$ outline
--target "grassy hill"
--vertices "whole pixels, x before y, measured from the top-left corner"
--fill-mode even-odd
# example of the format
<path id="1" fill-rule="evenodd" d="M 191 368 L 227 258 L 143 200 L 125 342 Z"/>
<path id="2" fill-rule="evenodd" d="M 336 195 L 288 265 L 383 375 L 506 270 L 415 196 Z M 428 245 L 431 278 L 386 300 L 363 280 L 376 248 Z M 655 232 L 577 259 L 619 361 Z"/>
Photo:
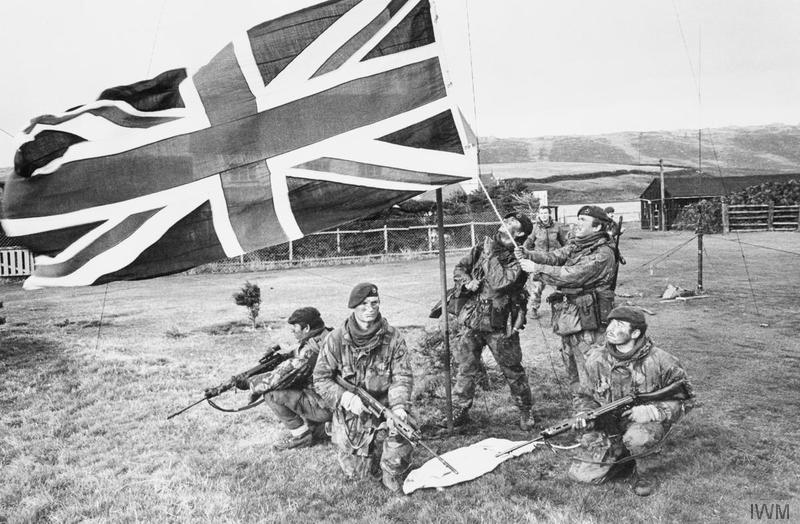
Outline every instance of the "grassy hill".
<path id="1" fill-rule="evenodd" d="M 481 139 L 481 163 L 550 162 L 578 162 L 628 164 L 657 164 L 659 159 L 663 159 L 665 163 L 696 168 L 698 164 L 698 130 L 673 130 L 671 131 L 623 132 L 600 135 L 574 136 L 550 136 L 531 138 L 500 138 L 490 137 Z M 703 130 L 702 139 L 702 170 L 760 170 L 773 172 L 795 170 L 800 166 L 800 125 L 773 124 L 761 126 L 731 127 Z"/>

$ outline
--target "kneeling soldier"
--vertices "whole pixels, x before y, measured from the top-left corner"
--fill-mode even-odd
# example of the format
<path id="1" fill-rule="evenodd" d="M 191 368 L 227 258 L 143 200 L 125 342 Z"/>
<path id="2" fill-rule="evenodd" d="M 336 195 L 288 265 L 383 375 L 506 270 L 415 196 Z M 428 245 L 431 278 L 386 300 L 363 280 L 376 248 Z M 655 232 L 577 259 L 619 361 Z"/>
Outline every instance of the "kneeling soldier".
<path id="1" fill-rule="evenodd" d="M 634 462 L 632 489 L 637 495 L 647 496 L 656 488 L 652 471 L 655 461 L 653 454 L 660 451 L 660 445 L 671 428 L 692 405 L 693 393 L 685 372 L 676 357 L 655 346 L 650 338 L 645 336 L 647 326 L 643 313 L 633 307 L 618 307 L 609 312 L 605 346 L 594 346 L 585 362 L 591 391 L 582 391 L 577 403 L 579 412 L 576 416 L 575 429 L 593 429 L 581 436 L 582 456 L 576 456 L 568 475 L 575 480 L 599 484 L 610 478 L 627 462 Z M 680 380 L 684 380 L 683 390 L 671 398 L 634 406 L 615 420 L 604 418 L 589 424 L 580 416 L 586 412 L 632 393 L 648 393 L 662 389 Z"/>
<path id="2" fill-rule="evenodd" d="M 282 450 L 294 448 L 308 447 L 325 438 L 325 423 L 331 420 L 331 412 L 324 407 L 324 403 L 312 386 L 312 375 L 322 343 L 330 331 L 325 325 L 318 310 L 312 307 L 303 307 L 293 312 L 288 321 L 294 336 L 299 343 L 297 348 L 285 352 L 292 356 L 280 364 L 271 372 L 251 377 L 249 384 L 254 397 L 263 395 L 266 402 L 289 431 L 291 436 L 274 445 L 275 449 Z"/>
<path id="3" fill-rule="evenodd" d="M 366 410 L 360 398 L 336 383 L 336 375 L 355 386 L 361 387 L 403 420 L 407 420 L 410 404 L 413 379 L 405 340 L 380 314 L 380 301 L 376 285 L 367 283 L 356 285 L 349 296 L 348 307 L 354 310 L 351 316 L 328 336 L 324 344 L 314 372 L 314 385 L 329 407 L 336 410 L 333 418 L 331 437 L 338 450 L 338 461 L 346 477 L 353 479 L 361 479 L 380 475 L 376 463 L 380 462 L 383 484 L 392 491 L 401 491 L 403 477 L 409 468 L 412 446 L 395 431 L 391 424 L 375 420 Z"/>

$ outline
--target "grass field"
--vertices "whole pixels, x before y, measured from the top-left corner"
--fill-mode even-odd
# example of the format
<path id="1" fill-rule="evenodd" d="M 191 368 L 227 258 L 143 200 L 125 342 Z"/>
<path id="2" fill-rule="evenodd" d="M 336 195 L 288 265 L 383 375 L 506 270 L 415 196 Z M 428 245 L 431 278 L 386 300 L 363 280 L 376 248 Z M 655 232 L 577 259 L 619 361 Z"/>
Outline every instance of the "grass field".
<path id="1" fill-rule="evenodd" d="M 623 480 L 599 487 L 572 484 L 564 477 L 570 455 L 541 450 L 507 462 L 480 479 L 441 491 L 424 490 L 407 497 L 390 495 L 377 484 L 343 482 L 331 446 L 279 453 L 270 448 L 283 432 L 266 408 L 235 414 L 220 413 L 203 404 L 168 422 L 165 416 L 201 397 L 203 389 L 253 365 L 269 343 L 290 341 L 284 319 L 297 306 L 316 305 L 331 326 L 345 319 L 347 294 L 354 283 L 370 279 L 381 289 L 384 316 L 402 329 L 413 349 L 430 323 L 426 313 L 439 294 L 437 260 L 218 275 L 186 275 L 88 288 L 23 292 L 18 281 L 0 285 L 6 323 L 0 327 L 0 522 L 541 522 L 750 522 L 752 504 L 788 504 L 791 520 L 800 515 L 800 467 L 798 409 L 800 402 L 800 274 L 797 255 L 735 243 L 736 237 L 706 236 L 705 286 L 710 298 L 676 303 L 659 303 L 659 296 L 667 282 L 693 289 L 696 279 L 696 250 L 693 242 L 654 266 L 647 262 L 690 239 L 690 233 L 627 232 L 622 245 L 628 264 L 622 268 L 618 292 L 631 298 L 619 298 L 652 310 L 649 332 L 658 345 L 678 355 L 691 375 L 700 404 L 673 432 L 663 451 L 659 490 L 649 498 L 636 498 Z M 569 415 L 556 336 L 534 322 L 522 335 L 523 353 L 542 424 L 550 425 Z M 489 361 L 491 388 L 479 392 L 468 433 L 429 443 L 442 452 L 492 436 L 522 440 L 506 386 Z M 259 330 L 247 329 L 246 311 L 230 298 L 246 280 L 260 284 L 264 301 Z M 741 238 L 748 243 L 800 253 L 800 233 L 752 233 Z M 424 416 L 443 403 L 441 399 L 421 396 L 417 406 Z M 246 394 L 221 399 L 227 405 L 245 404 Z M 415 454 L 416 465 L 428 460 L 422 451 Z"/>

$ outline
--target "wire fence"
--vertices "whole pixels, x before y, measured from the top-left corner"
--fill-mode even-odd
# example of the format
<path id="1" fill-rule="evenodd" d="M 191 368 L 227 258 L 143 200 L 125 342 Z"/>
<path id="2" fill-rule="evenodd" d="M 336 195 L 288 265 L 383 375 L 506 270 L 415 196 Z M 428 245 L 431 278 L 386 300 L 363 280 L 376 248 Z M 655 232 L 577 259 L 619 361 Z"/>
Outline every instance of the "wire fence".
<path id="1" fill-rule="evenodd" d="M 431 218 L 387 222 L 359 223 L 359 228 L 348 227 L 311 234 L 297 240 L 247 253 L 243 255 L 222 260 L 198 267 L 192 272 L 235 272 L 245 270 L 258 270 L 289 265 L 319 265 L 344 263 L 377 258 L 389 259 L 416 258 L 438 254 L 439 242 L 436 224 L 419 224 Z M 446 252 L 467 250 L 498 230 L 499 224 L 498 220 L 486 220 L 494 215 L 445 216 L 444 239 Z"/>

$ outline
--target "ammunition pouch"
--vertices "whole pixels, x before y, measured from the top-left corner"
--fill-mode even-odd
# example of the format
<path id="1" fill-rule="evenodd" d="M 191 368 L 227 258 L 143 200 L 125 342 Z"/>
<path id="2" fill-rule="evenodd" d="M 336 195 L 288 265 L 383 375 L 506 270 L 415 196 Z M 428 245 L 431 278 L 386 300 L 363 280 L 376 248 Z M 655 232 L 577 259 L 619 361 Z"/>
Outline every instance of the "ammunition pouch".
<path id="1" fill-rule="evenodd" d="M 557 292 L 550 295 L 547 299 L 551 306 L 551 321 L 554 333 L 561 336 L 565 336 L 577 333 L 583 330 L 579 309 L 577 305 L 565 295 Z"/>

